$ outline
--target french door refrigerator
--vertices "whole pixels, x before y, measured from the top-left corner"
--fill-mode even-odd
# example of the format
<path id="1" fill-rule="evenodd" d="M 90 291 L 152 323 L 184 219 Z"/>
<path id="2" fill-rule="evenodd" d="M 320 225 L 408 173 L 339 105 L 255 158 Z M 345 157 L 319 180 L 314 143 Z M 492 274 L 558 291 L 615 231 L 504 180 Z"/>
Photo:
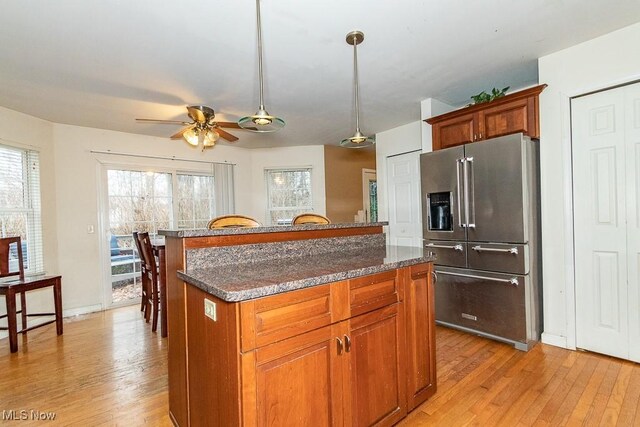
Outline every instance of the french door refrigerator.
<path id="1" fill-rule="evenodd" d="M 436 319 L 437 323 L 513 344 L 518 349 L 527 351 L 539 340 L 542 324 L 540 271 L 538 149 L 538 142 L 520 134 L 514 134 L 488 140 L 421 154 L 423 233 L 426 249 L 436 254 Z"/>

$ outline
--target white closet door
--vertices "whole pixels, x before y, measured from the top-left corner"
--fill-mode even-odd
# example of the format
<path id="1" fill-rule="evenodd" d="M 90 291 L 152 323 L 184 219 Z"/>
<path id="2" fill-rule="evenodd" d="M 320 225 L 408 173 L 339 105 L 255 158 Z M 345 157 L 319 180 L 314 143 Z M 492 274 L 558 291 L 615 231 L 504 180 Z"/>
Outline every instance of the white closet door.
<path id="1" fill-rule="evenodd" d="M 626 158 L 627 234 L 629 307 L 630 359 L 640 363 L 640 245 L 640 83 L 624 87 L 625 101 L 625 124 Z"/>
<path id="2" fill-rule="evenodd" d="M 422 228 L 420 198 L 420 188 L 419 151 L 408 153 L 387 158 L 387 182 L 389 198 L 389 241 L 391 245 L 422 247 Z"/>
<path id="3" fill-rule="evenodd" d="M 576 327 L 578 347 L 622 358 L 629 358 L 629 323 L 627 273 L 626 181 L 627 175 L 625 168 L 627 161 L 625 138 L 624 87 L 574 99 L 572 103 L 572 138 L 574 194 L 574 217 L 576 280 Z"/>

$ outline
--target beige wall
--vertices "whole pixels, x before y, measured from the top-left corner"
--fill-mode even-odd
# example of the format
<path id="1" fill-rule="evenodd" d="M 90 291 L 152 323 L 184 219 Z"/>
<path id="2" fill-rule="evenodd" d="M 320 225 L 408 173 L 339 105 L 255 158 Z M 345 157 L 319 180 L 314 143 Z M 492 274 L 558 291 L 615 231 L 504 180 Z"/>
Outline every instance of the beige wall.
<path id="1" fill-rule="evenodd" d="M 376 151 L 372 149 L 347 149 L 335 146 L 324 146 L 325 189 L 326 193 L 326 215 L 332 222 L 337 223 L 353 222 L 358 210 L 363 210 L 363 194 L 362 169 L 376 169 Z"/>

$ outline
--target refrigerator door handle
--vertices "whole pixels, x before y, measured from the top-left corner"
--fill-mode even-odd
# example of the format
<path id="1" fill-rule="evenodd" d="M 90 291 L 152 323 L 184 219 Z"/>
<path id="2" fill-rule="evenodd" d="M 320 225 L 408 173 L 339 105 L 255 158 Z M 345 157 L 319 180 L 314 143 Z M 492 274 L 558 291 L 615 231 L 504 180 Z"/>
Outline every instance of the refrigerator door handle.
<path id="1" fill-rule="evenodd" d="M 452 249 L 456 251 L 462 252 L 464 247 L 460 244 L 453 245 L 451 246 L 443 245 L 439 245 L 431 243 L 429 243 L 424 246 L 428 247 L 446 249 Z"/>
<path id="2" fill-rule="evenodd" d="M 465 174 L 465 200 L 467 216 L 466 220 L 468 228 L 475 228 L 475 212 L 474 189 L 474 180 L 473 157 L 465 157 L 465 166 L 464 170 Z"/>
<path id="3" fill-rule="evenodd" d="M 468 178 L 468 174 L 467 157 L 461 159 L 463 176 L 462 178 L 463 188 L 463 193 L 464 213 L 465 217 L 464 221 L 465 227 L 469 227 L 469 195 Z"/>
<path id="4" fill-rule="evenodd" d="M 517 247 L 513 247 L 508 249 L 490 248 L 484 248 L 479 245 L 478 246 L 474 246 L 473 245 L 472 250 L 479 252 L 493 252 L 508 253 L 516 255 L 518 254 L 518 249 Z"/>
<path id="5" fill-rule="evenodd" d="M 510 284 L 515 286 L 519 286 L 518 279 L 515 277 L 508 279 L 502 279 L 476 275 L 459 273 L 442 271 L 435 270 L 438 274 L 455 276 L 469 278 L 486 280 Z"/>
<path id="6" fill-rule="evenodd" d="M 456 174 L 457 186 L 456 190 L 457 202 L 457 209 L 459 225 L 462 228 L 466 227 L 466 223 L 462 221 L 461 208 L 461 181 L 460 177 L 461 173 L 460 166 L 464 161 L 464 157 L 456 160 Z"/>

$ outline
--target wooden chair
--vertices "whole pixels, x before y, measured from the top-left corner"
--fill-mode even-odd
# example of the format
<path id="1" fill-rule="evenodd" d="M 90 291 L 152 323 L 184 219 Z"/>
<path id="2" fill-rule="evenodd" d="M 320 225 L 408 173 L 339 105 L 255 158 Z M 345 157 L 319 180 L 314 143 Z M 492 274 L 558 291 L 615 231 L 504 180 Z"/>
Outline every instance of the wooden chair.
<path id="1" fill-rule="evenodd" d="M 148 232 L 141 232 L 136 234 L 140 245 L 141 263 L 144 263 L 143 288 L 145 280 L 148 284 L 145 304 L 150 304 L 150 310 L 145 310 L 145 318 L 148 323 L 151 315 L 152 315 L 151 323 L 153 332 L 157 331 L 160 304 L 159 297 L 159 270 L 153 252 L 152 244 Z"/>
<path id="2" fill-rule="evenodd" d="M 298 215 L 293 219 L 292 223 L 293 225 L 316 224 L 331 224 L 331 221 L 326 217 L 322 215 L 314 213 L 303 213 Z"/>
<path id="3" fill-rule="evenodd" d="M 61 276 L 41 276 L 24 278 L 24 265 L 21 240 L 20 236 L 8 238 L 0 238 L 0 278 L 17 276 L 16 279 L 0 283 L 0 294 L 5 296 L 7 314 L 0 316 L 0 319 L 7 317 L 8 327 L 0 327 L 0 330 L 8 330 L 9 336 L 10 351 L 13 353 L 18 351 L 17 333 L 25 334 L 34 329 L 55 322 L 57 335 L 62 335 L 63 329 L 61 286 Z M 26 305 L 26 292 L 51 286 L 53 290 L 55 313 L 28 313 Z M 55 316 L 54 319 L 29 327 L 27 323 L 28 317 L 39 317 L 42 316 Z M 17 271 L 10 271 L 11 245 L 16 244 L 16 250 L 12 253 L 17 255 L 15 260 L 18 264 Z M 22 321 L 21 330 L 17 331 L 17 316 L 20 312 Z M 17 311 L 16 304 L 16 294 L 20 294 L 21 308 Z"/>
<path id="4" fill-rule="evenodd" d="M 235 227 L 258 227 L 262 225 L 254 219 L 246 216 L 233 214 L 234 215 L 226 215 L 217 217 L 208 222 L 207 228 L 210 229 L 226 228 Z"/>
<path id="5" fill-rule="evenodd" d="M 141 276 L 141 305 L 140 310 L 143 314 L 148 323 L 150 317 L 151 311 L 151 286 L 148 275 L 147 276 L 146 264 L 143 259 L 143 252 L 141 244 L 138 236 L 139 232 L 133 232 L 133 239 L 137 249 L 139 256 L 140 260 Z"/>

